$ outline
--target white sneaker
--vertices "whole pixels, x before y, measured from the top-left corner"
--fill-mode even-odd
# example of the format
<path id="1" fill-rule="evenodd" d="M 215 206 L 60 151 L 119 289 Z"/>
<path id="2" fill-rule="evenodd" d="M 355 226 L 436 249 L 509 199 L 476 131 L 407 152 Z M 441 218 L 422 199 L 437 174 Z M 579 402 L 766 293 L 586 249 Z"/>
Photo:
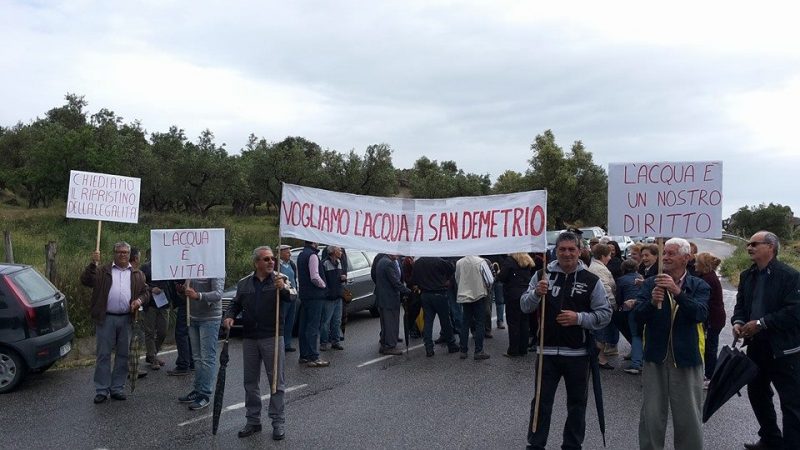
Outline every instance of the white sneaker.
<path id="1" fill-rule="evenodd" d="M 639 375 L 642 373 L 641 369 L 630 367 L 625 369 L 624 368 L 624 372 L 634 375 Z"/>
<path id="2" fill-rule="evenodd" d="M 703 385 L 703 389 L 706 390 L 708 390 L 710 383 L 710 379 L 704 379 Z"/>

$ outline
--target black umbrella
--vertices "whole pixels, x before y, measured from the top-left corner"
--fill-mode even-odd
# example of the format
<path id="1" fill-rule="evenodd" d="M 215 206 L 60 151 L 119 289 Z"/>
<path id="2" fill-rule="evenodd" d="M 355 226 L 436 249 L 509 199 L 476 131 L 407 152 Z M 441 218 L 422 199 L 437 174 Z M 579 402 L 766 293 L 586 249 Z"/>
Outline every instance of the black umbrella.
<path id="1" fill-rule="evenodd" d="M 589 361 L 592 377 L 593 391 L 600 429 L 602 435 L 604 448 L 606 446 L 605 433 L 605 427 L 604 406 L 602 394 L 602 390 L 598 357 L 600 351 L 597 347 L 595 339 L 590 335 L 587 346 L 589 357 Z"/>
<path id="2" fill-rule="evenodd" d="M 220 365 L 218 373 L 214 395 L 212 425 L 212 432 L 215 436 L 218 429 L 219 421 L 223 405 L 223 401 L 225 385 L 226 373 L 227 365 L 229 361 L 228 346 L 230 332 L 230 328 L 227 328 L 225 338 L 222 349 L 220 353 Z"/>
<path id="3" fill-rule="evenodd" d="M 710 381 L 703 408 L 703 419 L 704 423 L 735 394 L 742 395 L 738 392 L 758 375 L 758 367 L 746 354 L 736 347 L 736 339 L 732 346 L 723 346 L 720 352 L 714 372 Z"/>

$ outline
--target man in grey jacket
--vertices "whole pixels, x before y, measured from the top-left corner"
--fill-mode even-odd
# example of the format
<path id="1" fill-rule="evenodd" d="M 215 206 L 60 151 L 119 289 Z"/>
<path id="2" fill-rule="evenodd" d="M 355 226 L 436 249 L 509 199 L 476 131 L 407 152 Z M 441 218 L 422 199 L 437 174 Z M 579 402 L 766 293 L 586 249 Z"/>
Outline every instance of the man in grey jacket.
<path id="1" fill-rule="evenodd" d="M 590 272 L 579 258 L 580 252 L 578 237 L 572 232 L 563 232 L 558 236 L 555 249 L 557 260 L 547 265 L 548 273 L 537 272 L 532 278 L 528 290 L 520 297 L 521 312 L 531 313 L 539 308 L 541 302 L 545 300 L 545 316 L 538 335 L 544 334 L 544 346 L 536 350 L 543 353 L 540 411 L 536 433 L 532 432 L 536 397 L 532 400 L 528 436 L 528 449 L 546 449 L 555 393 L 561 378 L 564 378 L 567 395 L 567 419 L 564 427 L 562 448 L 581 448 L 585 434 L 585 416 L 588 392 L 589 357 L 588 352 L 589 330 L 600 330 L 610 322 L 612 311 L 599 278 Z"/>
<path id="2" fill-rule="evenodd" d="M 189 394 L 179 397 L 179 403 L 189 403 L 189 409 L 194 410 L 203 409 L 209 405 L 215 378 L 217 345 L 222 316 L 221 299 L 224 288 L 224 278 L 209 279 L 191 280 L 190 287 L 185 287 L 185 296 L 190 299 L 190 315 L 189 334 L 192 351 L 192 356 L 196 366 L 193 389 Z"/>

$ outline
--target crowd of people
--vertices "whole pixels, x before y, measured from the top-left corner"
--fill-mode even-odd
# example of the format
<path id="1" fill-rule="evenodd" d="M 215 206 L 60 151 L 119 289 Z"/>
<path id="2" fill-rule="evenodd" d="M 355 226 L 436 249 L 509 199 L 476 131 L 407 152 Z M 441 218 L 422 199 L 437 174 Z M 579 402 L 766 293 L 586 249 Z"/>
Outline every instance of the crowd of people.
<path id="1" fill-rule="evenodd" d="M 555 393 L 562 377 L 565 381 L 568 417 L 564 427 L 562 448 L 580 448 L 584 439 L 589 367 L 594 358 L 601 369 L 614 370 L 610 357 L 618 354 L 620 334 L 631 344 L 624 373 L 642 377 L 643 395 L 639 435 L 641 449 L 663 449 L 669 409 L 675 431 L 675 448 L 702 449 L 702 393 L 714 371 L 720 335 L 726 320 L 722 290 L 716 271 L 721 259 L 678 237 L 667 240 L 661 252 L 656 244 L 635 244 L 624 259 L 617 242 L 604 237 L 586 244 L 574 230 L 560 233 L 552 255 L 520 253 L 452 258 L 377 254 L 371 267 L 380 319 L 379 354 L 399 356 L 401 314 L 413 337 L 422 337 L 427 358 L 435 356 L 437 343 L 466 360 L 472 335 L 472 358 L 480 361 L 491 357 L 484 349 L 484 339 L 493 337 L 492 310 L 495 306 L 497 329 L 508 329 L 508 347 L 502 356 L 523 359 L 529 352 L 542 353 L 540 390 L 531 402 L 528 448 L 546 449 Z M 132 314 L 142 308 L 148 369 L 160 370 L 165 363 L 158 355 L 166 333 L 166 314 L 171 304 L 177 309 L 176 330 L 177 357 L 170 375 L 194 375 L 191 391 L 176 399 L 195 411 L 207 407 L 213 394 L 219 325 L 230 328 L 237 317 L 242 321 L 246 424 L 238 433 L 241 438 L 261 431 L 260 373 L 262 364 L 271 384 L 276 376 L 277 392 L 270 397 L 268 411 L 275 440 L 284 438 L 284 367 L 286 354 L 298 351 L 298 363 L 311 368 L 330 367 L 320 352 L 342 350 L 347 319 L 346 306 L 347 255 L 344 249 L 330 245 L 320 252 L 315 242 L 306 242 L 295 263 L 290 259 L 290 246 L 279 246 L 277 259 L 269 246 L 257 247 L 252 254 L 253 272 L 238 282 L 236 295 L 226 312 L 220 307 L 224 280 L 151 281 L 149 262 L 140 268 L 128 243 L 115 244 L 113 261 L 101 266 L 99 251 L 94 253 L 80 280 L 93 289 L 91 309 L 96 328 L 95 403 L 125 399 L 129 332 Z M 750 355 L 763 371 L 747 391 L 760 425 L 760 441 L 746 448 L 800 448 L 800 409 L 798 405 L 800 342 L 800 289 L 797 272 L 776 260 L 779 242 L 773 233 L 759 232 L 747 244 L 754 266 L 743 273 L 732 323 L 734 337 L 747 339 Z M 784 423 L 783 432 L 777 426 L 769 382 L 774 383 L 780 397 Z M 296 349 L 290 332 L 298 321 L 298 345 Z M 433 323 L 438 316 L 440 333 L 434 340 Z M 415 320 L 421 311 L 424 325 L 419 330 Z M 278 355 L 277 373 L 272 369 L 275 351 Z M 116 347 L 116 355 L 111 368 L 111 351 Z M 280 300 L 278 323 L 275 310 Z"/>

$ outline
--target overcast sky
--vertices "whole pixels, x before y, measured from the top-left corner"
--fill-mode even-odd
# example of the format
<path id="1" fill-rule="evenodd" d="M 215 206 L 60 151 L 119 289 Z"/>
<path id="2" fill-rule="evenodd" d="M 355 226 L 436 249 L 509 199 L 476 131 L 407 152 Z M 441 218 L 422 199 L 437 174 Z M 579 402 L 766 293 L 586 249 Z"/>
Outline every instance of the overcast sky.
<path id="1" fill-rule="evenodd" d="M 565 151 L 580 139 L 602 167 L 611 162 L 723 160 L 725 218 L 744 205 L 773 202 L 788 205 L 800 216 L 800 152 L 795 134 L 800 116 L 800 29 L 793 3 L 713 2 L 595 2 L 467 1 L 181 1 L 157 0 L 138 2 L 0 0 L 0 59 L 1 125 L 27 122 L 64 103 L 65 93 L 84 94 L 90 114 L 107 107 L 129 122 L 138 119 L 148 132 L 166 131 L 171 124 L 183 128 L 193 140 L 208 127 L 232 154 L 240 151 L 251 132 L 272 142 L 299 135 L 330 149 L 363 153 L 367 145 L 386 142 L 394 149 L 394 167 L 408 168 L 422 155 L 439 161 L 454 160 L 465 172 L 489 173 L 493 179 L 506 170 L 526 171 L 533 137 L 550 128 Z"/>

